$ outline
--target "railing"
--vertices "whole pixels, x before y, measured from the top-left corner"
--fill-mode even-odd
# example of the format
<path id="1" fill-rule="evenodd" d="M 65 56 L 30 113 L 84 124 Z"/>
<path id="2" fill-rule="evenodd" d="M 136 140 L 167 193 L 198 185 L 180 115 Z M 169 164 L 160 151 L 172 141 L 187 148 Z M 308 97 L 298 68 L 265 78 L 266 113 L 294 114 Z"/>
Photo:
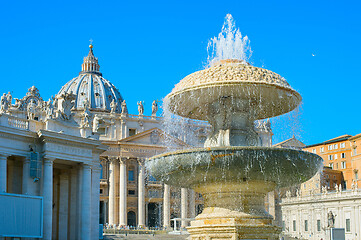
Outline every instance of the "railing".
<path id="1" fill-rule="evenodd" d="M 15 128 L 23 129 L 28 130 L 29 128 L 29 122 L 26 120 L 15 118 L 17 117 L 8 116 L 8 125 Z"/>
<path id="2" fill-rule="evenodd" d="M 127 117 L 132 118 L 146 119 L 151 120 L 161 120 L 162 118 L 163 117 L 151 116 L 139 115 L 131 114 L 127 114 Z"/>
<path id="3" fill-rule="evenodd" d="M 324 200 L 328 199 L 345 198 L 361 198 L 361 189 L 356 189 L 354 190 L 346 190 L 339 192 L 334 191 L 330 191 L 326 193 L 319 193 L 311 195 L 301 196 L 296 196 L 288 198 L 282 198 L 282 204 L 294 203 L 296 202 L 303 201 L 303 202 L 307 201 Z"/>

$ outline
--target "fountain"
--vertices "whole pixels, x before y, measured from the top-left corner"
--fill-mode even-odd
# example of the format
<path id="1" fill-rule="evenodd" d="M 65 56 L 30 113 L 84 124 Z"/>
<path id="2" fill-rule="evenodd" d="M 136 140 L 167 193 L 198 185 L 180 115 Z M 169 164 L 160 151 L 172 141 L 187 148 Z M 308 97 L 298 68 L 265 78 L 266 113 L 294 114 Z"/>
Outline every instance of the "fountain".
<path id="1" fill-rule="evenodd" d="M 222 28 L 229 34 L 233 34 L 234 38 L 226 36 L 218 41 L 213 39 L 218 45 L 227 46 L 222 51 L 217 48 L 217 55 L 223 57 L 231 56 L 233 59 L 219 59 L 210 62 L 210 67 L 187 76 L 176 85 L 170 94 L 166 96 L 164 104 L 174 113 L 180 116 L 193 119 L 206 120 L 212 125 L 212 129 L 205 143 L 204 148 L 183 150 L 166 153 L 154 157 L 149 160 L 148 167 L 154 177 L 170 185 L 186 188 L 192 188 L 197 192 L 201 193 L 204 199 L 204 210 L 187 228 L 192 239 L 278 239 L 281 228 L 273 224 L 272 217 L 266 212 L 264 204 L 265 195 L 277 187 L 286 187 L 306 181 L 314 175 L 322 164 L 322 159 L 317 155 L 299 150 L 264 147 L 260 138 L 254 128 L 254 121 L 280 115 L 291 111 L 298 106 L 302 99 L 299 93 L 292 89 L 285 79 L 279 75 L 268 70 L 252 66 L 245 61 L 244 54 L 239 54 L 240 58 L 227 54 L 227 48 L 233 53 L 237 43 L 248 50 L 247 39 L 237 40 L 241 35 L 234 35 L 238 32 L 228 28 Z M 227 15 L 228 26 L 231 18 Z M 219 44 L 222 40 L 225 44 Z"/>

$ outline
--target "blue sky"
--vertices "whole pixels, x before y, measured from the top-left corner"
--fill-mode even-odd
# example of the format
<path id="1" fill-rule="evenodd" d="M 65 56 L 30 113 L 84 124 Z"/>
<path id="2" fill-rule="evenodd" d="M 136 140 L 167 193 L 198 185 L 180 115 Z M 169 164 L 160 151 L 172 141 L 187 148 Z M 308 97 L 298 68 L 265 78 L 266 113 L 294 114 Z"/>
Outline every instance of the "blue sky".
<path id="1" fill-rule="evenodd" d="M 254 66 L 267 68 L 285 77 L 292 87 L 299 91 L 303 97 L 302 107 L 298 112 L 273 120 L 274 142 L 278 142 L 295 135 L 307 144 L 317 143 L 344 134 L 361 134 L 361 127 L 359 121 L 361 117 L 360 104 L 361 77 L 359 73 L 361 50 L 361 19 L 359 13 L 361 5 L 358 1 L 237 1 L 3 1 L 0 10 L 0 53 L 1 79 L 0 92 L 12 91 L 14 97 L 22 98 L 30 86 L 34 85 L 39 88 L 42 97 L 46 99 L 56 94 L 65 83 L 78 75 L 83 58 L 88 52 L 89 39 L 94 39 L 94 53 L 99 59 L 102 75 L 116 86 L 128 103 L 130 113 L 137 113 L 136 101 L 145 100 L 145 114 L 151 114 L 151 102 L 155 99 L 161 100 L 183 78 L 190 73 L 203 69 L 207 59 L 207 41 L 220 32 L 226 14 L 231 12 L 242 35 L 248 35 L 253 53 L 250 61 Z"/>

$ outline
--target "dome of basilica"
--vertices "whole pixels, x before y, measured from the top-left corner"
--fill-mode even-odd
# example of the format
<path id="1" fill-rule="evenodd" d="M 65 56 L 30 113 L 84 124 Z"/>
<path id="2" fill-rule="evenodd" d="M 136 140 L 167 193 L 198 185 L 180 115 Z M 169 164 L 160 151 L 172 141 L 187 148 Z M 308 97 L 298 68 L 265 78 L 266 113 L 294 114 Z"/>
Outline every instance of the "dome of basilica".
<path id="1" fill-rule="evenodd" d="M 97 111 L 111 111 L 111 104 L 113 100 L 116 104 L 116 108 L 115 112 L 120 112 L 120 104 L 123 100 L 122 96 L 113 84 L 109 81 L 102 77 L 102 75 L 99 71 L 98 57 L 97 59 L 93 53 L 93 47 L 91 44 L 88 56 L 84 57 L 84 61 L 82 65 L 82 70 L 79 75 L 68 82 L 62 87 L 58 94 L 61 95 L 67 93 L 72 93 L 76 95 L 75 104 L 74 108 L 77 110 L 84 109 L 84 101 L 88 99 L 89 105 L 89 109 Z"/>

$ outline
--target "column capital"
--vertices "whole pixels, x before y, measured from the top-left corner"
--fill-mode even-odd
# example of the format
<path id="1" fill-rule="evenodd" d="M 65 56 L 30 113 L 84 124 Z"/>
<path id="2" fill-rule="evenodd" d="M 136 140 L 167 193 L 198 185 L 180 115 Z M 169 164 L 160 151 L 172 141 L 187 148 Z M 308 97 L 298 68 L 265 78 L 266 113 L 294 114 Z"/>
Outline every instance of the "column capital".
<path id="1" fill-rule="evenodd" d="M 92 169 L 92 171 L 96 173 L 100 173 L 101 169 L 97 164 L 93 164 Z"/>
<path id="2" fill-rule="evenodd" d="M 92 169 L 92 166 L 90 164 L 84 163 L 83 164 L 83 169 L 90 170 Z"/>
<path id="3" fill-rule="evenodd" d="M 120 157 L 119 160 L 120 164 L 126 164 L 127 159 L 130 159 L 128 158 Z"/>
<path id="4" fill-rule="evenodd" d="M 28 157 L 23 157 L 23 163 L 30 163 L 30 157 L 26 156 Z"/>
<path id="5" fill-rule="evenodd" d="M 119 162 L 119 158 L 114 156 L 108 156 L 108 160 L 111 164 L 118 163 Z"/>
<path id="6" fill-rule="evenodd" d="M 51 158 L 44 156 L 43 158 L 44 164 L 51 164 L 52 165 L 55 160 L 55 158 Z"/>
<path id="7" fill-rule="evenodd" d="M 144 158 L 137 158 L 137 161 L 140 166 L 144 167 L 144 164 L 146 159 Z"/>

